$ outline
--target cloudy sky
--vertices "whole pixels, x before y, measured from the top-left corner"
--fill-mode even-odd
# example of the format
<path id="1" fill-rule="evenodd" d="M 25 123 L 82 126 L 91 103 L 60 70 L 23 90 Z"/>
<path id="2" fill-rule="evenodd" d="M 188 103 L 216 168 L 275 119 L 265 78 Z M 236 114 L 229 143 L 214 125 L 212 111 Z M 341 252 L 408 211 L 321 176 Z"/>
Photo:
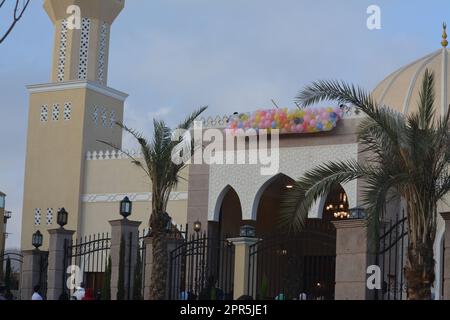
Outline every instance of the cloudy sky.
<path id="1" fill-rule="evenodd" d="M 146 132 L 150 131 L 152 117 L 163 118 L 174 125 L 187 113 L 198 106 L 209 105 L 208 115 L 220 115 L 272 106 L 270 100 L 274 99 L 280 106 L 293 106 L 293 98 L 303 86 L 314 80 L 325 78 L 336 78 L 354 82 L 371 89 L 386 76 L 399 67 L 440 47 L 441 23 L 446 20 L 450 23 L 450 1 L 444 0 L 242 0 L 126 0 L 126 7 L 113 26 L 112 31 L 109 72 L 109 86 L 130 94 L 125 111 L 126 124 Z M 7 231 L 12 233 L 6 242 L 9 247 L 19 247 L 28 107 L 28 95 L 24 85 L 49 82 L 53 35 L 53 27 L 42 8 L 42 0 L 32 0 L 29 10 L 7 41 L 0 45 L 0 189 L 7 194 L 7 207 L 15 213 Z M 367 6 L 377 4 L 382 10 L 382 30 L 369 31 L 366 26 Z M 4 30 L 6 15 L 0 12 L 0 32 Z"/>

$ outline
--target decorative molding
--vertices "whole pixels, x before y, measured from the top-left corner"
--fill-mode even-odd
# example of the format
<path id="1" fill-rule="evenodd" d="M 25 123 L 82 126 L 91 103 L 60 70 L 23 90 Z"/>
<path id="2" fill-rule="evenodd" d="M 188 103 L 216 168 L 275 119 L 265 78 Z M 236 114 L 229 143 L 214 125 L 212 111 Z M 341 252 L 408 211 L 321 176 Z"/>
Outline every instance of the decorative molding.
<path id="1" fill-rule="evenodd" d="M 222 115 L 224 116 L 206 117 L 202 117 L 198 120 L 202 121 L 203 129 L 213 128 L 220 129 L 225 129 L 227 126 L 229 119 L 233 116 Z M 365 116 L 361 113 L 357 112 L 355 107 L 352 106 L 347 108 L 343 114 L 343 119 L 347 119 L 358 118 Z"/>
<path id="2" fill-rule="evenodd" d="M 81 201 L 85 203 L 94 203 L 115 202 L 119 202 L 123 200 L 127 196 L 131 201 L 136 202 L 151 202 L 152 194 L 151 192 L 143 192 L 141 193 L 124 193 L 102 194 L 85 194 L 81 196 Z M 169 201 L 183 201 L 188 199 L 188 192 L 172 192 L 169 197 Z"/>
<path id="3" fill-rule="evenodd" d="M 111 160 L 117 160 L 130 159 L 130 157 L 126 154 L 118 150 L 107 150 L 105 151 L 101 150 L 99 151 L 88 151 L 86 154 L 86 160 L 90 161 Z M 138 159 L 142 159 L 143 157 L 142 152 L 137 150 L 133 150 L 131 151 L 127 151 L 133 158 Z"/>
<path id="4" fill-rule="evenodd" d="M 89 89 L 109 97 L 116 99 L 120 101 L 125 101 L 128 96 L 128 94 L 119 91 L 108 87 L 106 87 L 94 82 L 83 80 L 75 80 L 66 82 L 56 83 L 40 84 L 27 86 L 28 91 L 30 94 L 37 93 L 42 93 L 56 91 L 61 91 L 77 89 Z"/>
<path id="5" fill-rule="evenodd" d="M 230 116 L 225 115 L 223 116 L 210 117 L 204 118 L 205 117 L 200 118 L 200 121 L 202 121 L 203 127 L 204 128 L 221 128 L 225 129 L 229 120 Z"/>

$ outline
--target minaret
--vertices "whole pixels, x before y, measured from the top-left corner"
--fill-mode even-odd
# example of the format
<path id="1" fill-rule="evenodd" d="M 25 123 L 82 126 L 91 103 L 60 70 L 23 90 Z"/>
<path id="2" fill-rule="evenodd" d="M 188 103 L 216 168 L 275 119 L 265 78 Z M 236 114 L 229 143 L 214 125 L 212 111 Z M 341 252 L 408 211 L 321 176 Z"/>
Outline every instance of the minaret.
<path id="1" fill-rule="evenodd" d="M 114 123 L 123 120 L 123 109 L 127 94 L 107 87 L 109 46 L 111 25 L 124 7 L 124 0 L 45 0 L 44 7 L 55 27 L 53 58 L 50 83 L 27 86 L 30 96 L 23 210 L 22 235 L 22 249 L 31 249 L 31 236 L 38 229 L 44 234 L 44 249 L 47 245 L 48 237 L 46 230 L 57 227 L 56 222 L 57 210 L 63 207 L 69 212 L 69 223 L 67 229 L 76 230 L 79 234 L 82 216 L 81 207 L 81 197 L 83 189 L 85 155 L 88 151 L 108 149 L 97 140 L 107 140 L 121 148 L 122 132 Z M 68 21 L 72 21 L 73 5 L 80 9 L 81 29 L 73 29 Z"/>

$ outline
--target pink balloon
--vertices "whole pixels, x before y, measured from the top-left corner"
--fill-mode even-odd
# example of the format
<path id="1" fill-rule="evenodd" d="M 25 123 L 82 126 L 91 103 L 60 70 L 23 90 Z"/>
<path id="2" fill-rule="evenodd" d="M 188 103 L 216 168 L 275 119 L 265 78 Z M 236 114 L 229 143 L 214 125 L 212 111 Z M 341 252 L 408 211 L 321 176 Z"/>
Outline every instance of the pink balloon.
<path id="1" fill-rule="evenodd" d="M 310 120 L 309 125 L 311 127 L 315 127 L 317 123 L 316 120 Z"/>
<path id="2" fill-rule="evenodd" d="M 306 123 L 310 122 L 311 118 L 312 117 L 308 114 L 305 114 L 304 119 L 304 120 Z"/>

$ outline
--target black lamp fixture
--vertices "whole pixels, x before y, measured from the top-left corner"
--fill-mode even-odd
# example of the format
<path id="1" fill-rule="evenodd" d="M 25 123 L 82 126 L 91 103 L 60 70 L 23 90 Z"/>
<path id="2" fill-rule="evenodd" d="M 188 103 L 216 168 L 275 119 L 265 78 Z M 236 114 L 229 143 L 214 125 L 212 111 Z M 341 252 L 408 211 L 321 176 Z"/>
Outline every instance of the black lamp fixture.
<path id="1" fill-rule="evenodd" d="M 32 244 L 36 249 L 37 250 L 42 246 L 43 242 L 43 236 L 42 234 L 39 230 L 35 232 L 32 237 Z"/>
<path id="2" fill-rule="evenodd" d="M 202 225 L 200 221 L 198 220 L 194 222 L 193 227 L 194 231 L 197 233 L 199 233 L 201 231 Z"/>
<path id="3" fill-rule="evenodd" d="M 67 226 L 68 220 L 68 212 L 64 209 L 66 208 L 62 208 L 58 211 L 57 216 L 57 223 L 62 229 L 66 224 Z"/>
<path id="4" fill-rule="evenodd" d="M 255 227 L 249 225 L 245 225 L 240 227 L 240 237 L 255 238 L 256 236 L 256 231 Z"/>
<path id="5" fill-rule="evenodd" d="M 120 213 L 124 218 L 125 219 L 131 215 L 132 209 L 132 203 L 127 196 L 120 202 Z"/>

